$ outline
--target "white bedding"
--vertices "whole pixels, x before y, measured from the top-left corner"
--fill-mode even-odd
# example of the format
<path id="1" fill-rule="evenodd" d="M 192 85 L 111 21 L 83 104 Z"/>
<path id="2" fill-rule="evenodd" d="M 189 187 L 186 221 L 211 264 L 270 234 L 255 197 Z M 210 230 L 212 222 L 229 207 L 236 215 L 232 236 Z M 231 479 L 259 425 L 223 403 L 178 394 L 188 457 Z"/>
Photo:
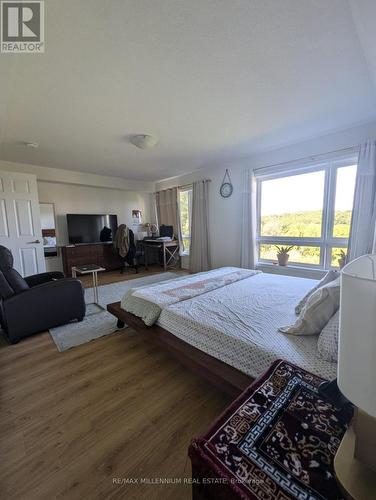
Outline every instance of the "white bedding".
<path id="1" fill-rule="evenodd" d="M 45 248 L 49 248 L 56 247 L 57 243 L 56 237 L 43 237 L 43 247 Z"/>
<path id="2" fill-rule="evenodd" d="M 230 267 L 225 267 L 182 277 L 172 280 L 166 281 L 149 286 L 129 289 L 123 297 L 121 301 L 121 306 L 124 310 L 133 314 L 141 318 L 146 325 L 150 326 L 158 320 L 162 310 L 170 305 L 196 297 L 206 293 L 210 291 L 224 287 L 231 283 L 245 279 L 260 273 L 260 271 Z"/>
<path id="3" fill-rule="evenodd" d="M 257 377 L 265 371 L 275 359 L 282 358 L 290 361 L 316 374 L 326 378 L 333 378 L 336 374 L 336 364 L 322 360 L 317 353 L 317 336 L 289 336 L 278 331 L 278 327 L 293 323 L 296 319 L 294 308 L 299 301 L 317 281 L 269 274 L 259 274 L 193 298 L 171 305 L 163 310 L 158 321 L 159 325 L 191 345 L 253 377 Z"/>

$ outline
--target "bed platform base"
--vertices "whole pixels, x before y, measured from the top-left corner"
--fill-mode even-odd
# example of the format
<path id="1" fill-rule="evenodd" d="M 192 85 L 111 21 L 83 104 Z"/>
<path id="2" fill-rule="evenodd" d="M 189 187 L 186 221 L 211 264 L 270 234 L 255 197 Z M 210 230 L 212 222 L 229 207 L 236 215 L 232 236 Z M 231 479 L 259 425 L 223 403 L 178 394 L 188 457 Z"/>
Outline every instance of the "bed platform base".
<path id="1" fill-rule="evenodd" d="M 164 329 L 156 325 L 148 327 L 137 317 L 123 310 L 120 302 L 107 304 L 107 310 L 118 319 L 118 328 L 122 327 L 126 324 L 145 337 L 147 341 L 151 342 L 169 352 L 179 361 L 184 365 L 204 378 L 221 390 L 232 397 L 237 397 L 247 387 L 253 382 L 253 378 L 223 362 L 211 356 L 188 344 Z"/>

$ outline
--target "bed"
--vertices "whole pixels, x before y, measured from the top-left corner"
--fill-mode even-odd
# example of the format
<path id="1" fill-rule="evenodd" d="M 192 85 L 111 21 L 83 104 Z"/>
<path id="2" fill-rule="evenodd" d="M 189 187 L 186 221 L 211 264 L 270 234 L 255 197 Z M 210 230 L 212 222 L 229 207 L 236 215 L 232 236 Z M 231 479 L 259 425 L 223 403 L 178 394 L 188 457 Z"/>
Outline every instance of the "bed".
<path id="1" fill-rule="evenodd" d="M 44 254 L 46 258 L 47 257 L 57 256 L 57 249 L 56 234 L 55 229 L 42 229 L 43 243 Z"/>
<path id="2" fill-rule="evenodd" d="M 317 336 L 292 336 L 278 332 L 278 327 L 293 323 L 296 318 L 294 310 L 296 303 L 316 284 L 315 280 L 253 272 L 247 275 L 246 271 L 235 268 L 223 268 L 218 270 L 160 284 L 131 291 L 120 303 L 112 304 L 107 307 L 118 319 L 146 335 L 148 339 L 164 346 L 186 364 L 232 395 L 239 393 L 255 378 L 261 374 L 277 359 L 285 359 L 324 378 L 333 378 L 336 374 L 336 364 L 322 360 L 317 353 Z M 134 310 L 134 300 L 146 301 L 161 309 L 153 326 L 146 326 L 141 319 L 130 312 Z M 196 285 L 205 281 L 205 288 Z M 213 281 L 220 286 L 211 286 Z"/>

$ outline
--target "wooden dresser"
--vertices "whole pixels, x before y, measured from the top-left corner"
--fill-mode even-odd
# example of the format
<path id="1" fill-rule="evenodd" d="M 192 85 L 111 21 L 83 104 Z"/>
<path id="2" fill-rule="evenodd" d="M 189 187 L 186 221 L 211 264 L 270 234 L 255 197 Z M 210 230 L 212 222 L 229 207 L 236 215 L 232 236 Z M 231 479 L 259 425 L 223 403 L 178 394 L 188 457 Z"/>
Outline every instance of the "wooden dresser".
<path id="1" fill-rule="evenodd" d="M 72 276 L 71 270 L 73 266 L 81 266 L 87 264 L 94 264 L 103 267 L 107 270 L 119 269 L 123 267 L 124 265 L 122 261 L 114 250 L 112 244 L 113 243 L 99 243 L 97 244 L 92 244 L 70 245 L 61 247 L 62 253 L 63 268 L 65 275 L 69 277 Z"/>

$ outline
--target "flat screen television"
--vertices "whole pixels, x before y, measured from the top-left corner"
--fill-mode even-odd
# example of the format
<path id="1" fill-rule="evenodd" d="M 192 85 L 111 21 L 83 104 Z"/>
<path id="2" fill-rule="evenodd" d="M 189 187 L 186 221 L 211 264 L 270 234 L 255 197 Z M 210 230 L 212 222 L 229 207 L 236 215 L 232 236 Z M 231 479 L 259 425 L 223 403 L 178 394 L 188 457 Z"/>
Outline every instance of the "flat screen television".
<path id="1" fill-rule="evenodd" d="M 103 214 L 67 214 L 67 220 L 69 243 L 72 244 L 78 244 L 108 242 L 112 241 L 118 228 L 117 219 L 117 215 Z"/>

